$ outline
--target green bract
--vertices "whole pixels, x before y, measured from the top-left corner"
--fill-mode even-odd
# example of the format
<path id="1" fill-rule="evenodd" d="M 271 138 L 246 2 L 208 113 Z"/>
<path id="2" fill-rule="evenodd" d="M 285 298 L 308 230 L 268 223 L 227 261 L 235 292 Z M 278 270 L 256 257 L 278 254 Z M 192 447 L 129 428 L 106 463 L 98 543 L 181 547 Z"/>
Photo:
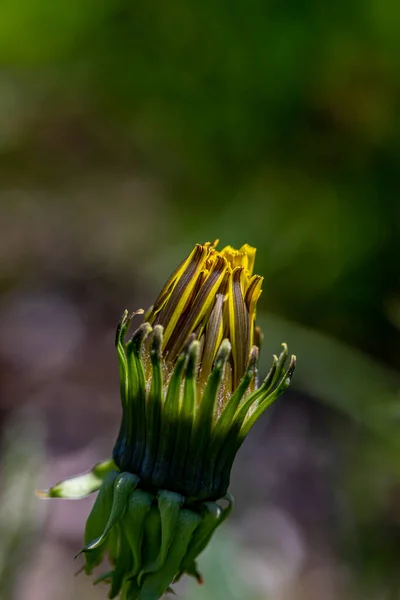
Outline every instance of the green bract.
<path id="1" fill-rule="evenodd" d="M 110 583 L 109 599 L 120 595 L 127 600 L 158 600 L 185 572 L 201 580 L 196 561 L 217 527 L 226 519 L 232 508 L 232 497 L 227 493 L 233 460 L 251 427 L 262 413 L 289 385 L 295 366 L 295 356 L 291 357 L 287 368 L 288 351 L 285 344 L 279 358 L 275 357 L 271 370 L 261 385 L 257 386 L 257 366 L 261 334 L 255 326 L 256 303 L 261 291 L 262 278 L 252 274 L 256 250 L 246 245 L 238 251 L 228 247 L 218 253 L 214 243 L 197 247 L 172 275 L 154 305 L 146 314 L 142 323 L 126 341 L 133 317 L 142 311 L 129 315 L 125 312 L 117 328 L 116 345 L 119 365 L 122 420 L 112 459 L 98 464 L 89 472 L 59 483 L 46 492 L 38 493 L 43 497 L 79 498 L 100 490 L 86 524 L 82 553 L 85 557 L 85 572 L 90 575 L 107 554 L 112 568 L 95 579 Z"/>

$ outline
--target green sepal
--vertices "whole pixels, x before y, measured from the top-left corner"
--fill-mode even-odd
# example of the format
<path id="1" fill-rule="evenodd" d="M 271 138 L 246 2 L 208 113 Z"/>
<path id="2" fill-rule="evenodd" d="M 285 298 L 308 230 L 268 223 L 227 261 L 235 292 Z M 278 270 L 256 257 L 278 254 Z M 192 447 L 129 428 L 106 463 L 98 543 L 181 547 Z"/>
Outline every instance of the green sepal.
<path id="1" fill-rule="evenodd" d="M 183 560 L 176 580 L 178 580 L 184 572 L 194 577 L 199 581 L 203 580 L 197 569 L 195 561 L 207 546 L 216 529 L 222 524 L 232 511 L 234 504 L 233 498 L 230 494 L 226 494 L 223 499 L 228 502 L 227 507 L 223 508 L 216 502 L 204 502 L 201 506 L 201 513 L 202 519 L 191 540 L 186 554 Z"/>
<path id="2" fill-rule="evenodd" d="M 178 490 L 182 489 L 186 489 L 185 472 L 185 464 L 188 453 L 196 415 L 197 397 L 197 377 L 198 363 L 200 351 L 200 343 L 195 340 L 189 346 L 185 373 L 183 393 L 179 414 L 177 431 L 173 456 L 171 462 L 170 471 L 168 481 L 169 485 Z"/>
<path id="3" fill-rule="evenodd" d="M 273 377 L 271 385 L 272 388 L 277 385 L 281 378 L 283 374 L 285 368 L 285 364 L 288 357 L 288 348 L 286 343 L 282 343 L 283 349 L 277 360 L 276 365 L 276 370 Z"/>
<path id="4" fill-rule="evenodd" d="M 236 436 L 247 414 L 252 406 L 257 404 L 260 400 L 270 393 L 274 388 L 277 370 L 278 359 L 274 354 L 272 366 L 266 377 L 259 388 L 251 393 L 241 405 L 237 408 L 231 426 L 231 430 L 227 434 L 232 436 L 231 431 L 235 431 Z"/>
<path id="5" fill-rule="evenodd" d="M 106 540 L 107 536 L 110 531 L 118 522 L 122 517 L 126 509 L 129 497 L 139 482 L 140 478 L 130 473 L 125 472 L 119 474 L 116 478 L 114 483 L 113 500 L 111 509 L 107 523 L 102 533 L 97 537 L 88 543 L 85 544 L 81 551 L 86 553 L 100 547 L 102 543 Z"/>
<path id="6" fill-rule="evenodd" d="M 231 345 L 228 339 L 222 340 L 213 368 L 208 378 L 202 398 L 197 411 L 194 427 L 185 468 L 185 481 L 192 484 L 191 495 L 198 497 L 199 493 L 203 490 L 204 494 L 208 496 L 209 491 L 202 486 L 202 479 L 203 475 L 201 466 L 202 458 L 206 450 L 206 446 L 210 438 L 216 400 L 220 387 L 225 367 L 231 351 Z"/>
<path id="7" fill-rule="evenodd" d="M 184 391 L 179 414 L 180 419 L 184 419 L 190 421 L 194 421 L 196 410 L 196 402 L 197 388 L 196 384 L 198 365 L 200 350 L 200 341 L 194 340 L 190 345 L 188 349 L 187 361 L 185 374 Z"/>
<path id="8" fill-rule="evenodd" d="M 142 550 L 142 568 L 137 577 L 138 585 L 141 586 L 141 581 L 143 573 L 156 561 L 159 552 L 161 541 L 161 519 L 158 507 L 159 506 L 153 505 L 148 513 L 144 523 L 144 536 Z"/>
<path id="9" fill-rule="evenodd" d="M 126 345 L 126 350 L 129 378 L 129 390 L 127 416 L 127 443 L 133 449 L 130 457 L 128 469 L 135 472 L 139 472 L 141 463 L 145 449 L 146 437 L 146 416 L 145 412 L 146 402 L 146 383 L 144 369 L 142 359 L 142 350 L 143 342 L 152 329 L 149 323 L 145 322 L 136 330 L 129 341 Z"/>
<path id="10" fill-rule="evenodd" d="M 288 368 L 285 372 L 282 362 L 279 366 L 279 361 L 282 356 L 286 354 L 284 350 L 278 361 L 276 357 L 271 370 L 259 390 L 250 395 L 242 405 L 238 408 L 230 431 L 225 440 L 217 461 L 214 479 L 215 484 L 222 489 L 227 487 L 229 483 L 229 476 L 235 456 L 249 431 L 259 417 L 289 386 L 295 367 L 296 359 L 293 355 Z M 276 378 L 277 371 L 281 374 L 281 379 L 277 383 Z"/>
<path id="11" fill-rule="evenodd" d="M 202 484 L 205 489 L 214 489 L 214 477 L 216 466 L 217 458 L 232 425 L 233 419 L 238 407 L 254 377 L 257 369 L 258 354 L 258 350 L 255 345 L 251 351 L 247 368 L 238 386 L 216 422 L 211 434 L 211 438 L 209 446 L 206 450 L 206 456 L 203 463 L 203 471 Z"/>
<path id="12" fill-rule="evenodd" d="M 90 471 L 68 478 L 57 483 L 47 490 L 37 490 L 36 493 L 40 498 L 52 498 L 75 499 L 81 499 L 99 490 L 108 473 L 117 469 L 112 457 L 102 462 L 97 463 Z"/>
<path id="13" fill-rule="evenodd" d="M 201 516 L 192 510 L 182 508 L 179 512 L 174 539 L 169 549 L 166 560 L 162 568 L 155 573 L 151 573 L 145 576 L 139 595 L 139 600 L 158 600 L 170 585 L 176 574 L 185 555 L 193 533 L 199 525 L 201 521 Z"/>
<path id="14" fill-rule="evenodd" d="M 114 490 L 114 484 L 118 476 L 117 471 L 112 471 L 107 474 L 104 480 L 88 518 L 86 522 L 84 536 L 84 545 L 88 544 L 92 540 L 98 538 L 104 530 L 107 524 L 113 504 Z M 100 564 L 106 551 L 106 544 L 89 553 L 85 554 L 85 564 L 84 569 L 86 574 L 91 574 L 94 568 Z"/>
<path id="15" fill-rule="evenodd" d="M 109 595 L 109 599 L 111 600 L 117 596 L 120 592 L 124 581 L 131 575 L 133 564 L 133 558 L 130 546 L 127 540 L 124 526 L 124 520 L 115 526 L 118 530 L 120 540 L 118 557 L 112 579 Z"/>
<path id="16" fill-rule="evenodd" d="M 197 571 L 195 564 L 195 560 L 198 556 L 206 547 L 213 533 L 218 526 L 223 510 L 216 502 L 206 502 L 201 504 L 201 522 L 193 535 L 186 553 L 179 568 L 179 573 L 176 579 L 179 579 L 184 572 L 189 572 L 192 576 Z"/>
<path id="17" fill-rule="evenodd" d="M 179 516 L 180 509 L 184 502 L 184 497 L 179 494 L 165 490 L 161 490 L 158 495 L 158 508 L 160 513 L 161 525 L 161 542 L 159 552 L 157 557 L 153 564 L 149 564 L 141 571 L 141 578 L 148 573 L 157 571 L 161 569 L 165 562 L 167 554 L 176 533 L 176 529 Z"/>
<path id="18" fill-rule="evenodd" d="M 113 527 L 110 531 L 107 540 L 107 553 L 110 564 L 115 567 L 118 559 L 119 552 L 120 540 L 119 531 L 117 527 Z M 87 553 L 85 556 L 89 555 L 91 553 Z"/>
<path id="19" fill-rule="evenodd" d="M 218 453 L 224 438 L 230 427 L 238 407 L 254 376 L 257 368 L 258 354 L 258 350 L 256 346 L 254 346 L 251 351 L 249 358 L 249 363 L 245 372 L 238 386 L 226 405 L 215 425 L 212 432 L 211 447 L 210 452 L 211 454 Z"/>
<path id="20" fill-rule="evenodd" d="M 122 405 L 124 409 L 126 406 L 128 394 L 128 369 L 126 355 L 125 353 L 124 340 L 126 333 L 129 328 L 132 319 L 135 313 L 129 317 L 127 309 L 125 310 L 121 319 L 117 327 L 116 333 L 115 344 L 117 352 L 120 380 L 120 389 Z"/>
<path id="21" fill-rule="evenodd" d="M 121 600 L 138 600 L 139 596 L 139 592 L 140 590 L 136 579 L 130 579 L 124 584 L 121 595 Z"/>
<path id="22" fill-rule="evenodd" d="M 216 490 L 220 490 L 224 493 L 229 484 L 230 470 L 226 471 L 225 466 L 228 462 L 228 456 L 234 457 L 236 453 L 237 443 L 237 439 L 244 420 L 252 405 L 256 403 L 267 394 L 269 393 L 272 387 L 272 383 L 277 367 L 278 358 L 274 356 L 272 365 L 260 388 L 252 392 L 238 407 L 228 430 L 226 433 L 216 461 L 214 463 L 214 470 L 213 485 Z"/>
<path id="23" fill-rule="evenodd" d="M 129 470 L 130 466 L 132 447 L 131 441 L 133 434 L 133 424 L 135 421 L 134 408 L 130 402 L 129 399 L 132 392 L 131 387 L 136 385 L 137 381 L 136 377 L 132 378 L 130 373 L 129 368 L 125 344 L 125 337 L 133 318 L 139 314 L 143 314 L 143 310 L 140 309 L 129 315 L 127 310 L 124 311 L 122 318 L 117 328 L 115 342 L 117 352 L 120 383 L 120 392 L 122 408 L 122 416 L 120 429 L 117 440 L 114 447 L 113 456 L 116 462 L 122 471 Z"/>
<path id="24" fill-rule="evenodd" d="M 156 325 L 153 330 L 152 335 L 152 341 L 150 355 L 152 366 L 152 371 L 151 386 L 145 408 L 146 414 L 145 418 L 146 426 L 146 444 L 140 472 L 141 477 L 146 480 L 150 479 L 155 463 L 160 436 L 161 418 L 161 413 L 163 398 L 162 348 L 163 336 L 163 329 L 161 325 Z"/>
<path id="25" fill-rule="evenodd" d="M 133 558 L 133 566 L 131 576 L 137 575 L 142 566 L 142 547 L 144 532 L 144 525 L 146 517 L 155 499 L 153 495 L 137 488 L 130 497 L 126 513 L 125 513 L 123 522 L 127 539 L 130 546 Z"/>
<path id="26" fill-rule="evenodd" d="M 238 438 L 238 442 L 240 445 L 252 427 L 264 411 L 285 391 L 289 388 L 296 365 L 296 357 L 292 356 L 288 369 L 284 373 L 276 388 L 271 394 L 261 398 L 255 410 L 248 416 L 246 418 L 240 430 L 240 433 Z"/>
<path id="27" fill-rule="evenodd" d="M 122 409 L 122 417 L 120 429 L 116 443 L 114 448 L 113 455 L 118 460 L 118 464 L 124 469 L 127 465 L 129 460 L 129 448 L 127 442 L 127 438 L 129 418 L 128 396 L 129 386 L 129 376 L 127 360 L 125 349 L 124 340 L 126 333 L 129 328 L 132 318 L 128 315 L 128 311 L 125 310 L 117 327 L 115 341 L 115 345 L 117 353 L 120 385 L 120 394 Z"/>
<path id="28" fill-rule="evenodd" d="M 169 383 L 164 404 L 162 408 L 161 425 L 161 432 L 156 460 L 152 475 L 152 484 L 159 489 L 163 487 L 168 478 L 171 459 L 174 451 L 180 406 L 180 399 L 182 378 L 186 360 L 186 354 L 182 353 L 178 358 Z"/>

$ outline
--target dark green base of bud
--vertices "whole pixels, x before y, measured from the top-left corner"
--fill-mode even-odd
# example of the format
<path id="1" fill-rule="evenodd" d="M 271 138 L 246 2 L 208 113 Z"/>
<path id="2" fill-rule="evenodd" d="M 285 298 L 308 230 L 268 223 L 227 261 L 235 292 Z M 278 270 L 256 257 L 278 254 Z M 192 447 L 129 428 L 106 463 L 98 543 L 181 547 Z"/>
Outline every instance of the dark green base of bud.
<path id="1" fill-rule="evenodd" d="M 176 423 L 171 423 L 171 429 L 176 431 L 175 447 L 171 446 L 171 451 L 166 447 L 161 455 L 157 456 L 157 460 L 151 463 L 139 459 L 133 460 L 134 456 L 145 456 L 146 447 L 143 447 L 143 452 L 131 452 L 128 456 L 124 449 L 126 445 L 123 435 L 120 436 L 113 450 L 113 460 L 121 472 L 127 472 L 138 475 L 141 480 L 141 488 L 151 493 L 156 493 L 160 489 L 164 488 L 182 495 L 188 504 L 202 502 L 208 500 L 217 500 L 227 494 L 230 481 L 230 472 L 236 450 L 235 446 L 231 453 L 227 452 L 226 460 L 218 460 L 219 455 L 213 455 L 210 448 L 205 448 L 200 454 L 196 445 L 185 444 L 185 440 L 179 439 L 179 434 L 187 428 L 189 437 L 190 423 L 181 420 Z M 137 450 L 137 444 L 132 444 L 133 449 Z"/>
<path id="2" fill-rule="evenodd" d="M 111 570 L 99 576 L 94 583 L 105 582 L 110 584 L 109 599 L 115 598 L 121 593 L 121 598 L 127 600 L 158 600 L 185 573 L 195 577 L 201 583 L 201 577 L 196 566 L 196 559 L 206 546 L 216 528 L 226 519 L 232 508 L 232 499 L 227 496 L 228 506 L 224 509 L 217 502 L 206 502 L 188 506 L 183 496 L 173 491 L 162 490 L 155 494 L 143 489 L 141 479 L 132 473 L 111 471 L 104 480 L 86 524 L 84 543 L 81 553 L 85 554 L 85 573 L 91 574 L 107 555 L 112 566 Z"/>
<path id="3" fill-rule="evenodd" d="M 151 326 L 146 321 L 137 329 L 127 343 L 124 339 L 132 318 L 125 312 L 117 330 L 116 343 L 119 361 L 122 409 L 123 413 L 120 432 L 113 451 L 113 459 L 120 471 L 135 474 L 141 479 L 141 487 L 154 494 L 160 489 L 167 489 L 185 497 L 185 502 L 194 504 L 208 500 L 214 501 L 226 494 L 234 457 L 251 427 L 268 406 L 289 386 L 295 365 L 293 356 L 287 370 L 285 364 L 288 354 L 286 344 L 279 358 L 275 357 L 270 373 L 258 389 L 254 389 L 258 355 L 257 346 L 251 349 L 244 374 L 231 393 L 228 373 L 232 363 L 231 344 L 226 338 L 221 342 L 211 368 L 205 378 L 199 365 L 201 349 L 199 341 L 190 336 L 182 352 L 168 368 L 167 375 L 162 352 L 164 331 L 160 325 Z"/>

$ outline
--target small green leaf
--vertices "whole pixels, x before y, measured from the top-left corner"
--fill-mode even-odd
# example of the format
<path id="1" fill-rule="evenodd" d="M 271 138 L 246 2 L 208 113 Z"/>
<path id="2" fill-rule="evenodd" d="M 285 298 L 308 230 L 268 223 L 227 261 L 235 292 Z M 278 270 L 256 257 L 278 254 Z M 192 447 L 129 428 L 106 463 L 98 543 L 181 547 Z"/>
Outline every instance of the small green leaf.
<path id="1" fill-rule="evenodd" d="M 89 495 L 94 492 L 99 490 L 105 478 L 111 471 L 115 471 L 117 468 L 113 460 L 110 458 L 105 461 L 97 463 L 90 471 L 68 478 L 59 482 L 47 490 L 40 490 L 36 491 L 37 496 L 41 498 L 81 499 Z"/>

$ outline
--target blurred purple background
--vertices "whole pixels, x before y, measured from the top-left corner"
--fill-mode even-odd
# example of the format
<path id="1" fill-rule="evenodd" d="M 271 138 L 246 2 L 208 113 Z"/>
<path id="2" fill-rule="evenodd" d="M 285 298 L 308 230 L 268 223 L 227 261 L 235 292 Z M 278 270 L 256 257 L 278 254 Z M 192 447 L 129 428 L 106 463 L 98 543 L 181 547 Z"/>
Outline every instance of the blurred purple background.
<path id="1" fill-rule="evenodd" d="M 92 500 L 39 502 L 33 491 L 84 469 L 110 454 L 119 424 L 118 374 L 113 338 L 122 311 L 149 307 L 169 274 L 196 243 L 221 238 L 221 245 L 249 243 L 258 247 L 256 270 L 266 278 L 258 316 L 266 338 L 261 361 L 263 373 L 284 340 L 299 359 L 292 389 L 259 422 L 238 455 L 231 486 L 237 505 L 233 516 L 201 560 L 206 582 L 200 589 L 193 582 L 180 587 L 180 597 L 195 600 L 209 598 L 291 600 L 396 599 L 400 596 L 399 429 L 400 304 L 399 265 L 399 8 L 392 0 L 317 5 L 314 1 L 233 5 L 223 0 L 198 6 L 178 2 L 134 6 L 122 0 L 24 1 L 18 4 L 5 0 L 0 7 L 0 421 L 2 445 L 0 476 L 0 598 L 7 600 L 61 600 L 106 598 L 106 590 L 75 574 L 80 565 L 73 562 Z"/>

